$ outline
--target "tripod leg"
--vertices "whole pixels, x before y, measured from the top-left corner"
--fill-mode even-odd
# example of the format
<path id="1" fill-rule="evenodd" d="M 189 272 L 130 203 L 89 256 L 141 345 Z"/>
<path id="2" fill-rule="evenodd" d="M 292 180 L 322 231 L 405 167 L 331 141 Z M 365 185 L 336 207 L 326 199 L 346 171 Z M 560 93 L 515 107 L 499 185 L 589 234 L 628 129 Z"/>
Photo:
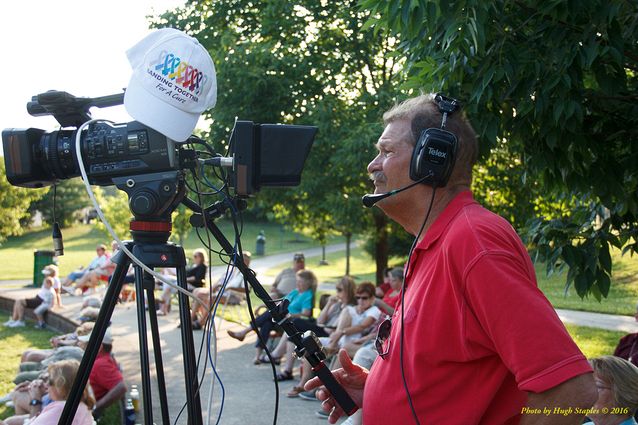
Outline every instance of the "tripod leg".
<path id="1" fill-rule="evenodd" d="M 117 265 L 107 289 L 103 303 L 101 307 L 87 346 L 79 367 L 78 373 L 69 394 L 62 413 L 59 424 L 67 425 L 71 425 L 85 388 L 88 382 L 90 373 L 98 353 L 101 347 L 102 340 L 110 321 L 115 305 L 117 304 L 123 281 L 129 267 L 130 261 L 125 255 L 117 259 Z"/>
<path id="2" fill-rule="evenodd" d="M 170 425 L 170 421 L 163 364 L 156 310 L 156 306 L 154 292 L 154 287 L 155 283 L 152 277 L 146 273 L 144 273 L 145 280 L 144 281 L 148 306 L 149 319 L 151 330 L 155 363 L 160 404 L 162 419 L 162 423 L 166 425 Z"/>
<path id="3" fill-rule="evenodd" d="M 135 286 L 137 295 L 138 335 L 139 339 L 140 359 L 143 394 L 142 392 L 143 400 L 144 424 L 148 425 L 153 425 L 153 419 L 151 393 L 150 366 L 149 362 L 145 306 L 144 287 L 143 283 L 144 273 L 140 266 L 135 266 Z"/>
<path id="4" fill-rule="evenodd" d="M 188 416 L 188 425 L 201 425 L 203 421 L 202 419 L 201 406 L 197 373 L 197 368 L 190 312 L 190 306 L 187 296 L 180 292 L 178 295 L 180 311 L 180 316 L 182 343 L 182 347 L 184 359 L 185 383 L 186 388 Z M 180 287 L 187 289 L 186 276 L 185 268 L 182 266 L 177 268 L 177 280 Z"/>

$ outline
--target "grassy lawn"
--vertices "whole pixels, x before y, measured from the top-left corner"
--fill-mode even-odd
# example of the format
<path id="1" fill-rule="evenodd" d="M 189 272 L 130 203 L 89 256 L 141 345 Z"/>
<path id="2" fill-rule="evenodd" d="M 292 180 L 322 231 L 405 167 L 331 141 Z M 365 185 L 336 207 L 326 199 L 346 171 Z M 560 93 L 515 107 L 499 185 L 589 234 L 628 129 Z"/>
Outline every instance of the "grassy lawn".
<path id="1" fill-rule="evenodd" d="M 33 275 L 34 250 L 52 250 L 51 231 L 49 229 L 30 232 L 18 237 L 8 239 L 0 248 L 0 262 L 3 266 L 2 280 L 17 279 L 31 279 Z M 87 265 L 95 255 L 95 246 L 99 243 L 105 243 L 109 246 L 110 239 L 91 225 L 79 225 L 63 230 L 65 254 L 58 259 L 62 277 L 81 265 Z M 269 223 L 245 223 L 241 239 L 243 248 L 254 253 L 256 238 L 260 230 L 264 230 L 266 238 L 266 254 L 272 254 L 297 250 L 317 246 L 316 242 L 307 237 L 284 229 L 281 225 Z M 187 255 L 193 250 L 203 246 L 196 233 L 193 229 L 185 240 L 184 245 Z M 220 220 L 216 223 L 229 239 L 233 238 L 232 224 L 226 220 Z M 212 258 L 212 265 L 222 264 L 218 258 Z M 219 249 L 219 245 L 213 240 L 213 249 Z M 337 242 L 342 239 L 333 239 L 331 243 Z M 200 232 L 205 240 L 205 234 Z"/>
<path id="2" fill-rule="evenodd" d="M 565 324 L 566 328 L 578 346 L 587 358 L 591 358 L 600 356 L 613 354 L 615 348 L 620 338 L 626 334 L 623 332 L 602 330 L 594 328 L 574 325 L 570 324 Z"/>
<path id="3" fill-rule="evenodd" d="M 320 257 L 315 257 L 307 260 L 306 265 L 307 269 L 312 270 L 316 275 L 320 283 L 335 283 L 345 274 L 346 266 L 346 258 L 345 251 L 326 254 L 327 265 L 318 265 Z M 350 274 L 359 282 L 369 280 L 374 281 L 375 277 L 376 264 L 372 258 L 361 248 L 352 247 L 351 251 L 350 266 Z M 275 276 L 284 268 L 289 267 L 289 260 L 266 271 L 264 275 L 271 276 Z M 392 264 L 396 263 L 391 261 Z"/>

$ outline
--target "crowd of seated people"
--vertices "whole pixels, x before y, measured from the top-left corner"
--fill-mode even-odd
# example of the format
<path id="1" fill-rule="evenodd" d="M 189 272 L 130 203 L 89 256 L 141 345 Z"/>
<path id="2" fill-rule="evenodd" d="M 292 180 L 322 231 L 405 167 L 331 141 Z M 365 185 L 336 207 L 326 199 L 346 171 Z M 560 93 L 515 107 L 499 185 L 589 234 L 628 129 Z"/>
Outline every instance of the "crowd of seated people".
<path id="1" fill-rule="evenodd" d="M 53 425 L 58 423 L 79 368 L 79 362 L 75 360 L 61 360 L 49 364 L 44 372 L 36 379 L 30 382 L 26 381 L 14 390 L 18 395 L 14 403 L 16 414 L 4 420 L 0 420 L 0 425 L 22 425 L 26 423 L 30 425 Z M 73 420 L 73 425 L 91 425 L 95 422 L 92 412 L 95 405 L 95 401 L 89 384 L 84 391 Z"/>
<path id="2" fill-rule="evenodd" d="M 58 371 L 59 365 L 65 365 L 62 369 L 65 374 L 70 374 L 69 364 L 79 364 L 83 356 L 92 331 L 93 323 L 87 323 L 80 326 L 72 333 L 53 337 L 50 341 L 51 349 L 30 349 L 23 352 L 18 372 L 13 381 L 16 386 L 3 400 L 12 402 L 15 415 L 5 420 L 6 425 L 22 424 L 25 419 L 30 419 L 29 423 L 52 424 L 58 420 L 52 421 L 53 417 L 59 418 L 61 408 L 52 402 L 65 400 L 72 382 L 68 383 L 68 387 L 61 388 L 52 377 L 52 370 Z M 92 418 L 89 423 L 93 423 L 93 417 L 98 419 L 106 408 L 120 401 L 126 393 L 127 389 L 119 367 L 112 354 L 113 339 L 108 329 L 103 338 L 101 346 L 91 371 L 86 394 L 91 396 L 83 400 Z M 82 404 L 73 423 L 85 423 Z M 50 390 L 51 385 L 55 386 L 53 394 Z M 74 371 L 71 375 L 76 376 Z"/>

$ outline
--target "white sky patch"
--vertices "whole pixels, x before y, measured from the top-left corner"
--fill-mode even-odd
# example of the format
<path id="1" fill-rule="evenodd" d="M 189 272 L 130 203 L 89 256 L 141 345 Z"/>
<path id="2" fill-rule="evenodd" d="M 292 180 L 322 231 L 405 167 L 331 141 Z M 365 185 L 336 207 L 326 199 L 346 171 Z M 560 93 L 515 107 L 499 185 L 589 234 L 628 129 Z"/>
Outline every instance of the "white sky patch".
<path id="1" fill-rule="evenodd" d="M 3 83 L 0 87 L 0 129 L 36 127 L 49 131 L 57 128 L 57 122 L 51 117 L 31 117 L 25 109 L 32 96 L 52 89 L 65 91 L 80 97 L 94 97 L 119 93 L 128 85 L 131 71 L 125 52 L 149 33 L 147 15 L 153 15 L 183 5 L 185 0 L 57 0 L 23 0 L 15 2 L 0 2 L 0 49 L 2 53 Z M 123 106 L 95 110 L 92 117 L 124 122 L 132 120 Z"/>

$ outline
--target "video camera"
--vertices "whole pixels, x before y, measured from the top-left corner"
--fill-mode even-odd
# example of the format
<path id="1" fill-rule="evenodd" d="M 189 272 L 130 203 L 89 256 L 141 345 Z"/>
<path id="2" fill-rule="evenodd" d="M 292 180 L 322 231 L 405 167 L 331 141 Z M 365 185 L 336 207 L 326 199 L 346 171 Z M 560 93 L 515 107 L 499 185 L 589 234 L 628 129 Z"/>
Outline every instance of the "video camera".
<path id="1" fill-rule="evenodd" d="M 92 98 L 81 98 L 62 91 L 50 91 L 34 96 L 27 106 L 27 111 L 33 116 L 53 115 L 63 129 L 47 132 L 38 128 L 20 129 L 5 129 L 2 133 L 7 179 L 12 185 L 30 188 L 37 188 L 54 184 L 59 180 L 80 176 L 75 141 L 78 127 L 91 119 L 89 108 L 115 106 L 123 103 L 123 94 Z M 232 168 L 229 184 L 235 189 L 235 196 L 248 197 L 264 186 L 279 187 L 299 185 L 303 167 L 315 137 L 317 127 L 273 124 L 255 124 L 249 121 L 237 121 L 231 138 L 230 159 L 222 164 Z M 136 121 L 112 125 L 106 122 L 91 123 L 81 135 L 81 154 L 90 184 L 104 186 L 111 185 L 125 177 L 181 170 L 184 165 L 185 143 L 177 143 L 158 132 Z"/>

